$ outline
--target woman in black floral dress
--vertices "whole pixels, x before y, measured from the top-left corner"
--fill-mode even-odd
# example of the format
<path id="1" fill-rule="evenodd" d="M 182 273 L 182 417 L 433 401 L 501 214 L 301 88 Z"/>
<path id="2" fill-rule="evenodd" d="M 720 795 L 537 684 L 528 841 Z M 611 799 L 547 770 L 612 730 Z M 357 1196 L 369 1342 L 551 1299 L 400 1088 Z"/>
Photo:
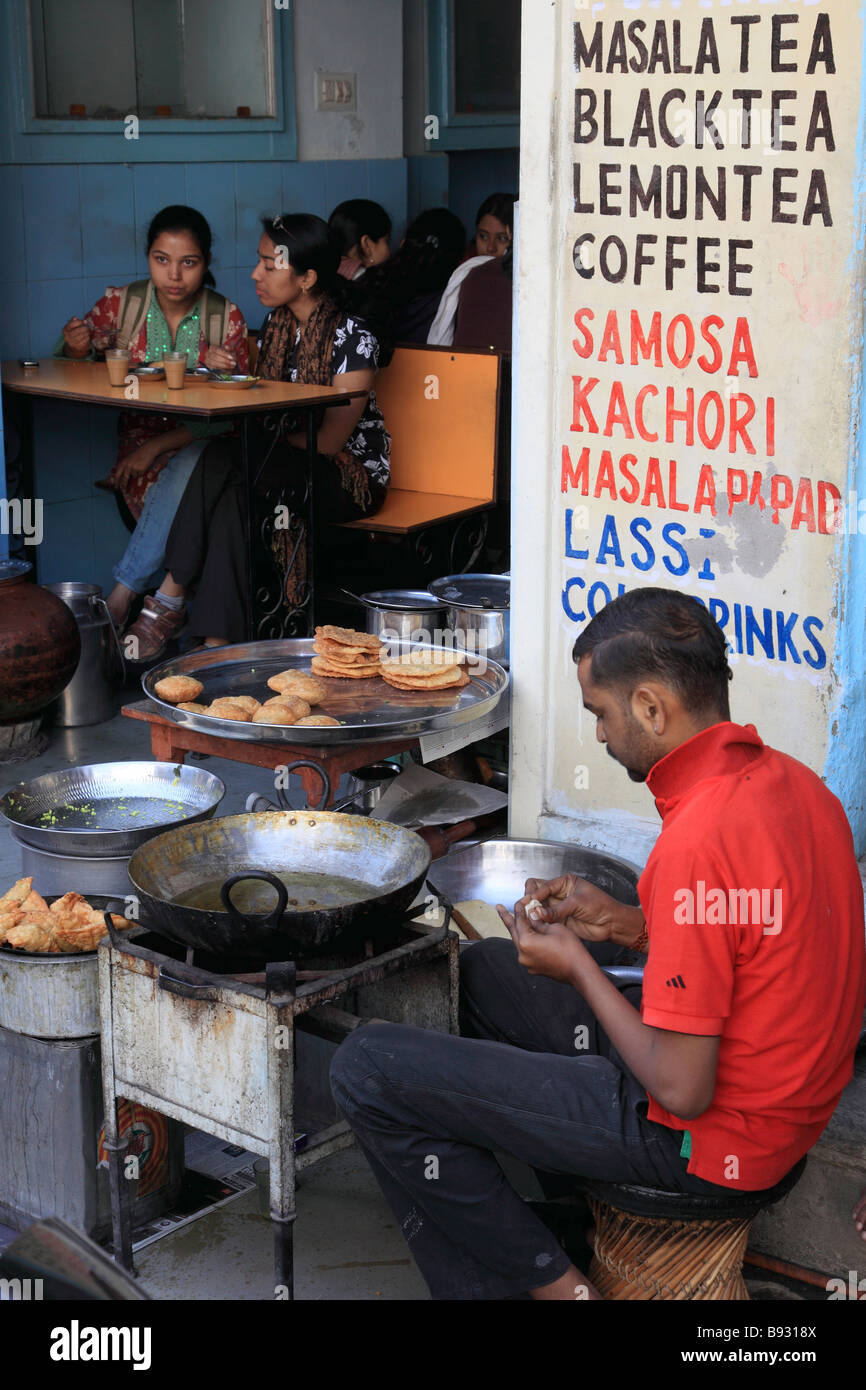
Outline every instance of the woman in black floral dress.
<path id="1" fill-rule="evenodd" d="M 260 335 L 257 373 L 265 379 L 340 386 L 367 392 L 347 405 L 324 410 L 317 431 L 316 491 L 318 516 L 325 521 L 351 520 L 374 514 L 384 503 L 390 476 L 390 439 L 372 387 L 378 364 L 378 343 L 367 325 L 343 305 L 351 287 L 338 279 L 339 252 L 324 221 L 311 215 L 299 214 L 264 220 L 253 277 L 259 299 L 270 311 Z M 212 646 L 245 638 L 245 594 L 241 482 L 233 447 L 219 440 L 205 451 L 179 508 L 166 550 L 170 573 L 165 581 L 183 596 L 194 585 L 198 594 L 190 607 L 190 627 Z M 307 579 L 306 538 L 300 516 L 307 472 L 306 433 L 288 420 L 277 438 L 267 433 L 268 424 L 255 417 L 250 434 L 254 489 L 259 496 L 288 505 L 291 516 L 272 539 L 285 553 L 274 557 L 278 567 L 289 570 L 288 556 L 295 555 L 285 587 L 289 604 L 302 602 Z"/>

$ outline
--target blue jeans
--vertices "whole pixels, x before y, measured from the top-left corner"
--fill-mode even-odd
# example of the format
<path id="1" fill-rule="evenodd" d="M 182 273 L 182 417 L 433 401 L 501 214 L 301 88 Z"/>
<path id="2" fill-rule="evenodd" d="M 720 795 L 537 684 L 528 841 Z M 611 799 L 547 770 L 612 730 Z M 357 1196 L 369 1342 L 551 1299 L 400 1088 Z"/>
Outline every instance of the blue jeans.
<path id="1" fill-rule="evenodd" d="M 149 488 L 145 496 L 143 510 L 123 556 L 113 571 L 114 579 L 136 593 L 143 593 L 162 579 L 165 562 L 165 546 L 179 504 L 200 456 L 209 440 L 199 438 L 176 453 Z"/>
<path id="2" fill-rule="evenodd" d="M 461 955 L 461 1031 L 475 1035 L 458 1037 L 393 1023 L 361 1026 L 340 1045 L 330 1068 L 333 1096 L 353 1129 L 434 1299 L 504 1299 L 552 1283 L 567 1271 L 570 1261 L 554 1236 L 508 1182 L 493 1151 L 510 1154 L 544 1174 L 570 1174 L 645 1185 L 676 1192 L 720 1195 L 720 1188 L 686 1172 L 688 1162 L 680 1156 L 681 1134 L 647 1119 L 648 1095 L 623 1061 L 581 996 L 569 986 L 524 971 L 512 943 L 494 939 L 470 946 Z M 607 944 L 587 947 L 600 964 L 616 960 L 618 949 Z M 640 989 L 629 989 L 625 996 L 637 1006 Z"/>

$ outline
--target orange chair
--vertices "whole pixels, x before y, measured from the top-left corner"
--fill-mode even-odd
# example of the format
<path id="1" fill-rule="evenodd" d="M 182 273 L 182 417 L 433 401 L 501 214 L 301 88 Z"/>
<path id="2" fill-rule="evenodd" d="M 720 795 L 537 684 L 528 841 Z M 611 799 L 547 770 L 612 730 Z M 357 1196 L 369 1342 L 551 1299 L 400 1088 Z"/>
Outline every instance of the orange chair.
<path id="1" fill-rule="evenodd" d="M 376 375 L 375 393 L 391 437 L 391 485 L 384 505 L 374 516 L 340 524 L 344 529 L 415 539 L 430 527 L 449 525 L 454 529 L 464 517 L 477 517 L 472 556 L 463 568 L 469 568 L 480 552 L 486 535 L 486 518 L 476 516 L 493 508 L 496 502 L 496 471 L 502 379 L 502 355 L 496 352 L 408 345 L 396 349 L 390 364 Z"/>

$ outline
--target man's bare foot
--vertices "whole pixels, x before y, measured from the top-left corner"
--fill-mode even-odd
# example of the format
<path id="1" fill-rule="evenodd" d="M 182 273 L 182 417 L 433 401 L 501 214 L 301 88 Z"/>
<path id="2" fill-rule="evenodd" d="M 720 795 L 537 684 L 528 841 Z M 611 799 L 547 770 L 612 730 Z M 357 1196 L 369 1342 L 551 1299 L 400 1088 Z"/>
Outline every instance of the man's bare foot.
<path id="1" fill-rule="evenodd" d="M 535 1301 L 604 1301 L 602 1295 L 581 1271 L 572 1264 L 565 1274 L 551 1284 L 535 1289 L 529 1290 L 530 1297 Z"/>

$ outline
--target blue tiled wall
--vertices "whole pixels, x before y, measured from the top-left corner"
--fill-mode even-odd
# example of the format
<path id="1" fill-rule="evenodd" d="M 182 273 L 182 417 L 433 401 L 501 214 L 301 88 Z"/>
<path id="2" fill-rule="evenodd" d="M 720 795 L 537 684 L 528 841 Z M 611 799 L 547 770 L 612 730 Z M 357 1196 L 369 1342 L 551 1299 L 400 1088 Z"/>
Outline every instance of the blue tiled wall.
<path id="1" fill-rule="evenodd" d="M 344 197 L 365 196 L 383 203 L 399 236 L 408 216 L 408 160 L 397 159 L 292 163 L 266 162 L 145 165 L 16 165 L 0 168 L 0 289 L 5 307 L 0 319 L 0 357 L 49 356 L 64 321 L 89 309 L 109 284 L 122 284 L 147 274 L 144 240 L 148 220 L 162 207 L 175 201 L 195 206 L 207 216 L 214 234 L 212 267 L 219 289 L 240 305 L 251 327 L 258 327 L 262 312 L 249 277 L 255 262 L 259 214 L 271 211 L 308 211 L 325 217 Z M 111 570 L 127 539 L 112 496 L 93 488 L 94 480 L 106 474 L 115 456 L 116 413 L 111 410 L 37 401 L 34 406 L 35 492 L 44 502 L 44 540 L 37 553 L 38 578 L 43 584 L 76 578 L 111 587 Z M 6 551 L 6 536 L 0 535 L 0 556 Z"/>

